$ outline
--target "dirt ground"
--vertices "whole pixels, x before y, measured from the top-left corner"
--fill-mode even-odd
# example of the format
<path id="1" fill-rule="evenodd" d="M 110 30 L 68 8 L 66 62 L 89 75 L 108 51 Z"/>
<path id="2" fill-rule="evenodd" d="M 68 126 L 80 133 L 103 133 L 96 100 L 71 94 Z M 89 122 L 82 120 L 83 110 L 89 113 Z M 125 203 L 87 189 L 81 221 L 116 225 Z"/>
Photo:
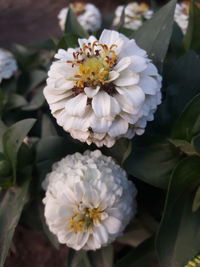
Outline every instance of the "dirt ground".
<path id="1" fill-rule="evenodd" d="M 58 24 L 57 15 L 61 8 L 63 8 L 68 3 L 74 1 L 58 0 L 0 0 L 0 47 L 9 47 L 13 43 L 27 44 L 45 40 L 51 35 L 56 35 L 61 33 Z M 94 3 L 104 12 L 112 12 L 117 4 L 122 3 L 126 1 L 120 0 L 109 0 L 105 1 L 101 0 L 97 0 L 93 1 L 89 1 Z"/>

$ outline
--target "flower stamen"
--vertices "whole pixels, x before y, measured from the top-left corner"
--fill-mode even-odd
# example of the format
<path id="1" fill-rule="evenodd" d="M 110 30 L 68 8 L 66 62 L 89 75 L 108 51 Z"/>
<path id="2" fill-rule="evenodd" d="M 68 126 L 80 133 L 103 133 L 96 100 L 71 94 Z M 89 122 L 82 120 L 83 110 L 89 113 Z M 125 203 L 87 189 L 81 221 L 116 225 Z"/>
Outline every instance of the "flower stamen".
<path id="1" fill-rule="evenodd" d="M 105 82 L 108 78 L 109 71 L 111 70 L 116 63 L 117 55 L 113 48 L 117 47 L 116 43 L 109 47 L 105 44 L 101 44 L 96 41 L 92 43 L 84 43 L 82 47 L 78 51 L 73 53 L 74 60 L 67 61 L 67 63 L 71 63 L 72 67 L 77 66 L 77 72 L 74 76 L 74 80 L 76 81 L 76 87 L 83 88 L 86 86 L 91 87 L 101 86 L 105 84 Z M 98 46 L 101 49 L 97 49 Z"/>
<path id="2" fill-rule="evenodd" d="M 90 228 L 95 224 L 99 223 L 101 221 L 101 217 L 102 209 L 100 208 L 92 208 L 94 209 L 89 208 L 85 208 L 84 213 L 78 213 L 71 217 L 68 222 L 68 229 L 73 231 L 75 233 L 82 232 L 80 231 L 86 230 Z"/>

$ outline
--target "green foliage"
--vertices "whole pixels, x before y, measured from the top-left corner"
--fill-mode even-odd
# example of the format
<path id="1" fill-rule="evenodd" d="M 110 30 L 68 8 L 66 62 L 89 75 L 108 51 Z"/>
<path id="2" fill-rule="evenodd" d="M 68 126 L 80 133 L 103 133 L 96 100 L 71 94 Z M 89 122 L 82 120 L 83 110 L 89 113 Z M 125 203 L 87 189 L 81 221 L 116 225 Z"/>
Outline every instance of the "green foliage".
<path id="1" fill-rule="evenodd" d="M 25 138 L 35 122 L 35 120 L 33 119 L 28 119 L 26 120 L 20 121 L 13 125 L 5 131 L 2 137 L 3 147 L 3 151 L 2 151 L 5 156 L 5 157 L 11 165 L 12 167 L 12 180 L 10 181 L 10 185 L 15 184 L 16 180 L 16 176 L 17 156 L 19 149 L 24 139 Z M 4 185 L 0 183 L 2 187 Z"/>
<path id="2" fill-rule="evenodd" d="M 136 41 L 137 44 L 145 50 L 146 50 L 149 57 L 153 59 L 154 63 L 160 68 L 161 68 L 167 51 L 171 36 L 172 32 L 173 23 L 173 19 L 176 2 L 176 0 L 172 0 L 168 3 L 158 11 L 155 14 L 152 19 L 149 20 L 144 23 L 142 27 L 141 27 L 135 32 L 134 37 Z"/>
<path id="3" fill-rule="evenodd" d="M 4 194 L 1 200 L 0 205 L 0 266 L 3 267 L 12 239 L 14 232 L 19 220 L 22 210 L 24 206 L 28 200 L 28 190 L 30 181 L 28 178 L 27 181 L 19 187 L 13 187 L 7 190 Z"/>
<path id="4" fill-rule="evenodd" d="M 190 142 L 195 135 L 199 133 L 200 133 L 200 94 L 198 94 L 188 103 L 178 119 L 174 125 L 172 129 L 172 133 L 171 134 L 172 138 L 177 139 L 181 139 L 186 140 Z"/>
<path id="5" fill-rule="evenodd" d="M 198 6 L 196 5 L 194 0 L 191 1 L 191 2 L 189 14 L 189 23 L 187 31 L 184 38 L 184 45 L 187 51 L 188 50 L 192 49 L 195 51 L 199 54 L 200 54 L 200 33 L 199 29 L 200 21 L 200 10 Z"/>
<path id="6" fill-rule="evenodd" d="M 69 9 L 66 20 L 65 25 L 65 33 L 70 33 L 78 35 L 80 37 L 84 38 L 88 38 L 89 36 L 88 34 L 82 27 L 79 23 L 75 15 L 71 9 L 70 7 Z"/>
<path id="7" fill-rule="evenodd" d="M 189 157 L 181 161 L 176 167 L 172 175 L 168 190 L 164 212 L 157 238 L 156 245 L 161 266 L 164 267 L 182 267 L 195 255 L 199 252 L 200 244 L 200 232 L 199 227 L 200 211 L 192 212 L 193 190 L 200 182 L 200 158 L 196 156 Z"/>
<path id="8" fill-rule="evenodd" d="M 199 186 L 195 194 L 195 195 L 192 207 L 192 211 L 195 212 L 200 208 L 200 186 Z"/>
<path id="9" fill-rule="evenodd" d="M 180 150 L 173 146 L 169 141 L 165 140 L 161 140 L 154 138 L 148 138 L 147 139 L 145 135 L 143 138 L 138 138 L 138 140 L 134 141 L 132 147 L 132 152 L 129 157 L 125 163 L 125 168 L 128 173 L 154 186 L 162 188 L 166 188 L 168 184 L 170 175 L 177 163 L 181 157 Z"/>

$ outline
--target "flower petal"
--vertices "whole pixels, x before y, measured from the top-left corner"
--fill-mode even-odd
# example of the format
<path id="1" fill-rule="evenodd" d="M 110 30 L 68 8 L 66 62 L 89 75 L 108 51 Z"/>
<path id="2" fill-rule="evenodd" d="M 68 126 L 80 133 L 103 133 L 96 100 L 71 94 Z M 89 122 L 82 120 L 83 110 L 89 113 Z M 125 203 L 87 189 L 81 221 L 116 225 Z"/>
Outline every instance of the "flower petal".
<path id="1" fill-rule="evenodd" d="M 127 69 L 121 72 L 119 78 L 113 82 L 117 86 L 129 86 L 137 84 L 139 81 L 139 75 Z"/>
<path id="2" fill-rule="evenodd" d="M 131 63 L 131 58 L 129 57 L 125 57 L 121 59 L 113 69 L 115 71 L 120 72 L 126 69 Z"/>
<path id="3" fill-rule="evenodd" d="M 126 133 L 128 129 L 128 125 L 129 125 L 127 121 L 121 118 L 117 119 L 114 120 L 109 130 L 108 134 L 113 137 L 119 136 Z"/>
<path id="4" fill-rule="evenodd" d="M 108 80 L 107 80 L 104 82 L 109 83 L 115 80 L 119 77 L 120 74 L 118 72 L 114 71 L 110 71 L 109 74 Z"/>
<path id="5" fill-rule="evenodd" d="M 147 62 L 146 58 L 140 56 L 134 55 L 135 56 L 131 56 L 131 64 L 129 68 L 134 72 L 138 73 L 143 71 L 147 68 L 147 64 L 146 60 Z"/>
<path id="6" fill-rule="evenodd" d="M 99 92 L 100 88 L 98 85 L 96 88 L 89 87 L 85 87 L 84 90 L 84 91 L 89 98 L 92 98 Z"/>
<path id="7" fill-rule="evenodd" d="M 115 234 L 118 233 L 121 227 L 121 221 L 118 219 L 112 216 L 107 216 L 109 217 L 104 220 L 104 225 L 109 233 L 111 234 Z"/>
<path id="8" fill-rule="evenodd" d="M 92 107 L 94 111 L 96 116 L 99 117 L 105 117 L 110 115 L 111 103 L 110 97 L 106 92 L 102 91 L 101 91 L 96 95 L 95 95 L 92 101 Z"/>
<path id="9" fill-rule="evenodd" d="M 87 96 L 85 94 L 81 93 L 75 97 L 71 98 L 67 101 L 66 100 L 65 110 L 69 115 L 74 116 L 81 116 L 85 113 L 87 102 Z"/>

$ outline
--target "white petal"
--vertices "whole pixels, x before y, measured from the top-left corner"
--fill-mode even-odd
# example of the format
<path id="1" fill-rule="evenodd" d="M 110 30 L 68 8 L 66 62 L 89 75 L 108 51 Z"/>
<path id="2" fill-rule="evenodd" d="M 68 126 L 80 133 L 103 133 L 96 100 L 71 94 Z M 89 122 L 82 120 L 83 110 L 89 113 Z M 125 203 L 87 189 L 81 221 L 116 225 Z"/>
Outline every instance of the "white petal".
<path id="1" fill-rule="evenodd" d="M 146 56 L 146 54 L 145 50 L 142 49 L 138 47 L 134 39 L 132 39 L 127 42 L 125 42 L 123 49 L 120 54 L 120 58 L 128 56 L 136 55 L 144 57 Z M 123 38 L 123 35 L 120 34 L 120 37 Z"/>
<path id="2" fill-rule="evenodd" d="M 115 99 L 116 98 L 111 96 L 110 98 L 111 104 L 111 108 L 110 113 L 113 117 L 114 116 L 120 113 L 121 109 L 119 104 L 117 100 Z"/>
<path id="3" fill-rule="evenodd" d="M 94 120 L 91 121 L 91 127 L 94 132 L 100 133 L 104 133 L 108 132 L 108 130 L 112 122 L 110 119 L 106 118 L 101 118 L 95 117 Z"/>
<path id="4" fill-rule="evenodd" d="M 95 227 L 94 228 L 93 233 L 94 231 L 94 236 L 95 236 L 99 243 L 103 244 L 107 243 L 108 239 L 108 233 L 104 226 L 101 224 Z"/>
<path id="5" fill-rule="evenodd" d="M 104 223 L 104 225 L 109 233 L 112 234 L 116 234 L 118 231 L 119 233 L 119 231 L 121 227 L 121 221 L 118 219 L 112 216 L 107 216 L 109 217 L 105 219 L 103 223 Z"/>
<path id="6" fill-rule="evenodd" d="M 90 87 L 86 87 L 85 86 L 84 91 L 89 98 L 93 98 L 99 91 L 100 87 L 98 86 L 95 88 Z"/>
<path id="7" fill-rule="evenodd" d="M 125 57 L 121 59 L 113 69 L 115 71 L 120 72 L 127 68 L 131 63 L 131 58 L 129 57 Z"/>
<path id="8" fill-rule="evenodd" d="M 116 119 L 112 124 L 109 130 L 108 134 L 113 137 L 119 136 L 126 133 L 128 129 L 128 125 L 129 125 L 127 121 L 121 118 L 122 119 Z"/>
<path id="9" fill-rule="evenodd" d="M 82 93 L 78 95 L 77 96 L 72 98 L 67 101 L 66 100 L 65 110 L 69 115 L 76 116 L 82 116 L 84 113 L 86 108 L 87 102 L 87 96 L 84 94 Z"/>
<path id="10" fill-rule="evenodd" d="M 147 65 L 146 58 L 140 56 L 134 55 L 135 56 L 131 56 L 131 62 L 132 60 L 130 67 L 129 67 L 132 71 L 137 73 L 140 72 L 144 71 L 147 67 Z"/>
<path id="11" fill-rule="evenodd" d="M 50 91 L 49 93 L 48 87 L 45 87 L 43 92 L 46 99 L 49 104 L 52 104 L 60 101 L 67 98 L 73 94 L 73 92 L 71 90 L 66 92 L 62 94 L 55 95 Z"/>
<path id="12" fill-rule="evenodd" d="M 107 45 L 110 46 L 115 43 L 116 40 L 119 39 L 119 33 L 117 31 L 107 30 L 103 30 L 103 31 L 99 39 L 99 42 Z"/>
<path id="13" fill-rule="evenodd" d="M 108 80 L 106 80 L 106 83 L 110 83 L 112 81 L 116 80 L 119 76 L 120 74 L 118 72 L 114 71 L 110 71 L 109 74 Z"/>
<path id="14" fill-rule="evenodd" d="M 139 87 L 143 89 L 143 91 L 147 94 L 154 95 L 156 94 L 156 90 L 158 86 L 158 85 L 157 81 L 153 78 L 149 76 L 145 76 L 141 77 L 141 79 L 138 85 Z"/>
<path id="15" fill-rule="evenodd" d="M 92 107 L 97 117 L 105 117 L 110 115 L 110 110 L 111 102 L 110 97 L 106 92 L 102 91 L 101 91 L 96 95 L 95 95 L 92 101 Z"/>
<path id="16" fill-rule="evenodd" d="M 127 69 L 121 72 L 119 78 L 113 82 L 117 86 L 128 86 L 137 84 L 139 81 L 139 75 Z"/>

